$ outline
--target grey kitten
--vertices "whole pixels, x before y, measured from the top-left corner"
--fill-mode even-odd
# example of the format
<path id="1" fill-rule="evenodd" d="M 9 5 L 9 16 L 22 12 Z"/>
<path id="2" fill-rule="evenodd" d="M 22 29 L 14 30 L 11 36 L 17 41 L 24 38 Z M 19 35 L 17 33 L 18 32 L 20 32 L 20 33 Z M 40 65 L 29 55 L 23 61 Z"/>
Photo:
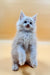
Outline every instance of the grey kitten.
<path id="1" fill-rule="evenodd" d="M 37 66 L 37 60 L 36 55 L 37 57 L 36 46 L 36 32 L 35 34 L 36 30 L 36 16 L 38 15 L 35 15 L 32 17 L 25 16 L 23 12 L 21 12 L 20 15 L 20 17 L 16 25 L 17 27 L 17 32 L 13 42 L 12 49 L 12 53 L 11 51 L 13 64 L 12 66 L 12 70 L 16 71 L 17 70 L 19 69 L 19 64 L 21 66 L 25 64 L 26 63 L 28 63 L 30 66 L 35 67 Z"/>

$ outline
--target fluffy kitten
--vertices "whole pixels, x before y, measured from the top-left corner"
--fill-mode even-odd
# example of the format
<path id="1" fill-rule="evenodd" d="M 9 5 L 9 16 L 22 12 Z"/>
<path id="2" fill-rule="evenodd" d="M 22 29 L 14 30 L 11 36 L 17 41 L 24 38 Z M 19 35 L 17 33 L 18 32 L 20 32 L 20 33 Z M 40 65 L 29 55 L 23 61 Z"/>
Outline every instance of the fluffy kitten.
<path id="1" fill-rule="evenodd" d="M 36 16 L 38 15 L 35 15 L 32 17 L 25 16 L 23 12 L 21 12 L 20 15 L 20 17 L 16 25 L 17 25 L 17 31 L 16 36 L 13 43 L 12 50 L 11 54 L 12 54 L 13 65 L 12 66 L 12 70 L 16 71 L 17 69 L 18 71 L 19 65 L 21 66 L 25 64 L 26 63 L 28 63 L 30 66 L 35 67 L 37 66 L 37 60 L 36 55 L 37 57 L 36 50 L 36 32 L 35 34 L 36 30 Z"/>

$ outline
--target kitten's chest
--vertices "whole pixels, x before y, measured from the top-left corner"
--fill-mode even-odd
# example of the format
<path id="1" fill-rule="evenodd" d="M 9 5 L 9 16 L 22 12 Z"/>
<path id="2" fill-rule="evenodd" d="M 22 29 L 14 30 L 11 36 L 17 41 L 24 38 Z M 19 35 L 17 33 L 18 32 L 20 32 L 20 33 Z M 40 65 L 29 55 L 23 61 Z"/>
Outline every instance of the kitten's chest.
<path id="1" fill-rule="evenodd" d="M 33 37 L 31 33 L 27 33 L 23 34 L 23 39 L 22 37 L 25 48 L 29 48 L 27 47 L 32 44 L 33 40 Z"/>
<path id="2" fill-rule="evenodd" d="M 33 43 L 34 38 L 33 37 L 33 33 L 25 33 L 27 32 L 23 33 L 25 32 L 20 32 L 18 35 L 18 39 L 17 39 L 20 44 L 23 44 L 26 49 L 28 49 L 29 45 L 32 45 Z"/>
<path id="3" fill-rule="evenodd" d="M 26 32 L 23 36 L 23 39 L 25 43 L 30 43 L 32 37 L 31 34 L 27 33 Z"/>

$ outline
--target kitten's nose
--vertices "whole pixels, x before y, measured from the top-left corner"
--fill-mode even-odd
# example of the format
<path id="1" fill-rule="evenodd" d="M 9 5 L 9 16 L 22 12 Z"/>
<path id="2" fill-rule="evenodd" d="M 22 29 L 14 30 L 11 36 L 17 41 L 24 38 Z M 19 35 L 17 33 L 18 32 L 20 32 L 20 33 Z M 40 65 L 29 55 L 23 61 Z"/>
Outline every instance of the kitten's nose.
<path id="1" fill-rule="evenodd" d="M 28 29 L 30 27 L 28 23 L 26 26 Z"/>

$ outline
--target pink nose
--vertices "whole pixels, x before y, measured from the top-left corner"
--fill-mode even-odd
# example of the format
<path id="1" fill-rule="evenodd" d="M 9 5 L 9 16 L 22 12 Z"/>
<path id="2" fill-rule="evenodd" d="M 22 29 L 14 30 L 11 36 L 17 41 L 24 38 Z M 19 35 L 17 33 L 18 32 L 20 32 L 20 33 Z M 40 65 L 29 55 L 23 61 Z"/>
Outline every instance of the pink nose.
<path id="1" fill-rule="evenodd" d="M 26 26 L 28 29 L 30 27 L 28 23 Z"/>

